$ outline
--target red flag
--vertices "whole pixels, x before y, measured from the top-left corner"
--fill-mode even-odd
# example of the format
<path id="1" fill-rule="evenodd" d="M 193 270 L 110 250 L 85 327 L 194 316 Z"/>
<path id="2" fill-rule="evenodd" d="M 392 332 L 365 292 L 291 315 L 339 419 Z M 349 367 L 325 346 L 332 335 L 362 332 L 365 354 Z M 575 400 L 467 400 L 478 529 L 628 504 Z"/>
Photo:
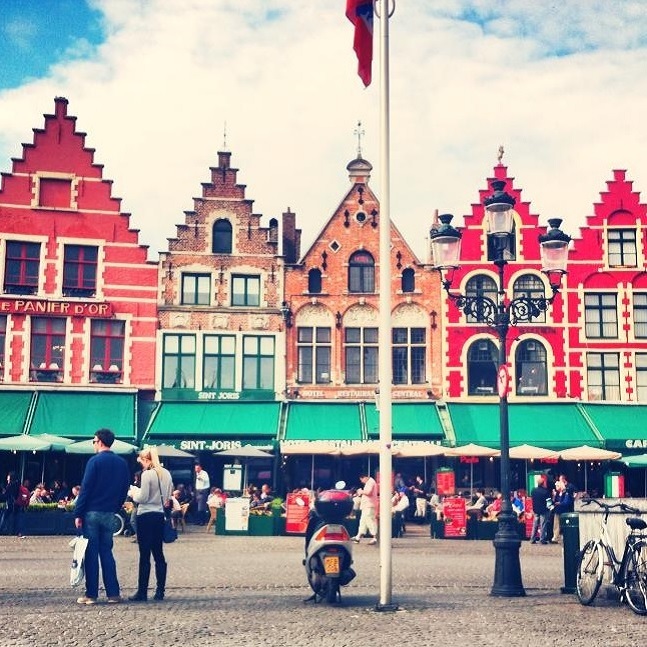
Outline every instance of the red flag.
<path id="1" fill-rule="evenodd" d="M 346 11 L 346 16 L 353 24 L 355 28 L 354 39 L 354 47 L 358 60 L 358 74 L 366 87 L 371 84 L 371 74 L 373 51 L 373 0 L 347 0 Z"/>

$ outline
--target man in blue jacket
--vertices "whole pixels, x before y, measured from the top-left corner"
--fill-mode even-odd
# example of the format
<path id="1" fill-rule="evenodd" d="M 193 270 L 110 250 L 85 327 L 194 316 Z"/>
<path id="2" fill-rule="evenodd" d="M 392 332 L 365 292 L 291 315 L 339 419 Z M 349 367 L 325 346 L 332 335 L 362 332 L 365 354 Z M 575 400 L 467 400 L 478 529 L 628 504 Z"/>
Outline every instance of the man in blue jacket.
<path id="1" fill-rule="evenodd" d="M 85 556 L 85 576 L 86 584 L 85 595 L 77 599 L 77 603 L 87 605 L 96 604 L 98 596 L 100 561 L 104 586 L 109 604 L 122 602 L 114 557 L 112 552 L 113 544 L 114 515 L 122 506 L 126 498 L 130 482 L 129 470 L 125 460 L 111 451 L 115 436 L 110 429 L 99 429 L 94 436 L 93 442 L 95 454 L 87 463 L 79 495 L 75 504 L 75 524 L 88 540 Z"/>

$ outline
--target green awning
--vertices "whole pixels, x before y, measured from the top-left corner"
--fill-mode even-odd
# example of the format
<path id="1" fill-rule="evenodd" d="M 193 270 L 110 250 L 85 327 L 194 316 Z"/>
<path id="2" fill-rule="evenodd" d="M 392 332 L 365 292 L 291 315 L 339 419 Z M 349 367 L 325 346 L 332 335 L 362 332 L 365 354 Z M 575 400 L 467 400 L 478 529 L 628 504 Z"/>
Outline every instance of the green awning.
<path id="1" fill-rule="evenodd" d="M 411 439 L 420 440 L 427 439 L 440 440 L 444 439 L 444 431 L 434 402 L 424 403 L 392 403 L 392 435 L 394 439 Z M 366 403 L 365 409 L 368 434 L 370 438 L 379 437 L 379 414 L 374 403 Z"/>
<path id="2" fill-rule="evenodd" d="M 135 405 L 135 393 L 63 392 L 38 392 L 34 414 L 29 427 L 29 433 L 33 435 L 48 433 L 75 439 L 90 438 L 99 428 L 107 428 L 112 430 L 117 438 L 130 442 L 136 438 Z"/>
<path id="3" fill-rule="evenodd" d="M 594 425 L 603 439 L 605 448 L 611 450 L 626 453 L 633 450 L 637 453 L 644 453 L 647 446 L 647 405 L 622 404 L 582 403 L 581 407 Z"/>
<path id="4" fill-rule="evenodd" d="M 163 402 L 154 414 L 144 439 L 175 439 L 186 438 L 190 439 L 221 438 L 239 438 L 258 437 L 276 439 L 278 432 L 279 416 L 281 404 L 277 402 L 206 402 L 186 401 L 182 402 Z"/>
<path id="5" fill-rule="evenodd" d="M 509 404 L 509 434 L 510 446 L 529 444 L 549 449 L 560 450 L 585 444 L 596 447 L 601 447 L 602 443 L 576 403 L 567 403 L 559 404 L 547 403 L 527 404 Z M 447 403 L 456 438 L 457 445 L 472 443 L 500 449 L 500 421 L 498 404 L 481 404 Z"/>
<path id="6" fill-rule="evenodd" d="M 332 402 L 328 403 L 290 402 L 288 406 L 284 440 L 330 440 L 357 441 L 363 439 L 362 431 L 360 405 L 356 403 L 344 403 Z"/>
<path id="7" fill-rule="evenodd" d="M 26 421 L 35 393 L 34 391 L 0 391 L 0 410 L 2 413 L 0 416 L 0 435 L 5 436 L 17 435 L 23 433 Z"/>

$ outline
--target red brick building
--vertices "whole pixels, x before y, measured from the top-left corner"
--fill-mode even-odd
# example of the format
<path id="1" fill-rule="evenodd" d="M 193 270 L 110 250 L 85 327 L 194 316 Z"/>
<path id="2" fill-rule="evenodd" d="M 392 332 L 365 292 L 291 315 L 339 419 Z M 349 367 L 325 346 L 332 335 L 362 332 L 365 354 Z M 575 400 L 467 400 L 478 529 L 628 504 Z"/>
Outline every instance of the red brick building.
<path id="1" fill-rule="evenodd" d="M 371 164 L 360 157 L 347 164 L 351 187 L 312 245 L 298 263 L 287 266 L 286 285 L 292 324 L 287 333 L 287 384 L 289 397 L 301 399 L 374 400 L 378 379 L 378 338 L 379 292 L 384 287 L 379 285 L 379 238 L 380 208 L 378 200 L 369 186 Z M 391 224 L 391 247 L 390 264 L 392 309 L 393 398 L 400 400 L 434 399 L 440 396 L 440 308 L 438 279 L 417 258 L 394 224 Z"/>
<path id="2" fill-rule="evenodd" d="M 0 372 L 2 383 L 1 393 L 6 405 L 21 394 L 29 394 L 27 410 L 17 405 L 15 424 L 1 433 L 49 431 L 70 437 L 88 437 L 101 425 L 113 427 L 118 435 L 132 440 L 136 433 L 136 395 L 153 396 L 156 328 L 157 265 L 147 261 L 147 248 L 138 242 L 138 231 L 130 228 L 130 215 L 121 211 L 119 199 L 111 196 L 112 182 L 102 177 L 102 166 L 94 162 L 94 150 L 85 146 L 85 134 L 76 130 L 76 118 L 67 114 L 68 100 L 58 97 L 53 114 L 46 114 L 44 128 L 34 129 L 33 143 L 23 145 L 23 156 L 13 160 L 11 172 L 3 173 L 0 194 Z"/>
<path id="3" fill-rule="evenodd" d="M 505 267 L 504 282 L 508 290 L 506 296 L 509 300 L 521 296 L 539 297 L 552 294 L 546 275 L 542 275 L 538 235 L 546 232 L 546 226 L 540 226 L 538 216 L 531 212 L 530 203 L 523 200 L 521 189 L 517 188 L 504 165 L 498 164 L 486 187 L 479 192 L 479 202 L 472 205 L 472 213 L 466 216 L 462 227 L 461 268 L 456 273 L 452 289 L 468 296 L 486 296 L 496 301 L 498 285 L 497 269 L 492 262 L 492 252 L 489 247 L 483 199 L 492 193 L 490 183 L 494 180 L 505 180 L 505 189 L 516 201 L 514 216 L 514 258 L 510 257 Z M 508 335 L 507 346 L 511 377 L 510 400 L 535 400 L 539 398 L 562 398 L 567 396 L 566 342 L 568 325 L 562 298 L 558 297 L 547 311 L 530 323 L 521 323 Z M 476 316 L 466 316 L 449 299 L 443 299 L 443 316 L 444 396 L 451 398 L 497 399 L 497 333 Z"/>

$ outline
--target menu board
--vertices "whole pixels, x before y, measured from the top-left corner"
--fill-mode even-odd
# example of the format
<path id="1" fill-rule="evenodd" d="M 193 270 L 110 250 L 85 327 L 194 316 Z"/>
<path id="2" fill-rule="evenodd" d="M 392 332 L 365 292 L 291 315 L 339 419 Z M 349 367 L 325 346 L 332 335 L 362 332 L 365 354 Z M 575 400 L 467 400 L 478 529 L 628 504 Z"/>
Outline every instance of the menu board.
<path id="1" fill-rule="evenodd" d="M 249 498 L 243 497 L 228 497 L 225 508 L 225 529 L 229 531 L 248 531 L 249 509 Z"/>
<path id="2" fill-rule="evenodd" d="M 444 534 L 445 538 L 466 538 L 466 501 L 461 497 L 448 497 L 443 500 L 443 511 L 445 524 L 444 529 Z"/>
<path id="3" fill-rule="evenodd" d="M 437 494 L 441 496 L 452 496 L 456 494 L 455 487 L 455 474 L 453 470 L 438 470 L 436 473 L 436 486 Z"/>
<path id="4" fill-rule="evenodd" d="M 310 506 L 310 498 L 309 494 L 295 493 L 288 493 L 286 500 L 286 533 L 294 533 L 305 534 L 307 527 L 309 518 Z"/>

